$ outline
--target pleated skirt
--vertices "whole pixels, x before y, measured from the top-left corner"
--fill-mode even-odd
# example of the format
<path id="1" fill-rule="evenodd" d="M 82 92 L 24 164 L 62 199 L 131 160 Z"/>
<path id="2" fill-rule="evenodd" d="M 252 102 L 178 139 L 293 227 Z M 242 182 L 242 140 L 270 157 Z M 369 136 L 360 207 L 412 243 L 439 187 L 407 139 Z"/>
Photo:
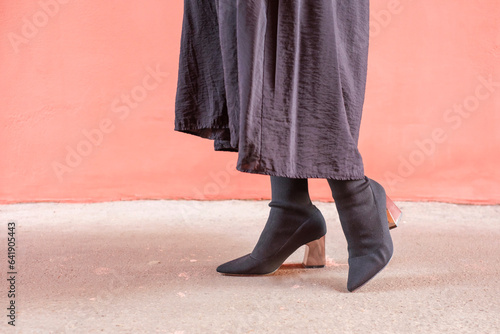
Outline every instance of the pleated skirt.
<path id="1" fill-rule="evenodd" d="M 364 177 L 363 161 L 358 149 L 358 139 L 365 93 L 369 38 L 369 0 L 185 0 L 180 52 L 178 84 L 175 106 L 175 130 L 213 140 L 215 150 L 237 152 L 236 168 L 243 172 L 295 178 L 327 178 L 341 180 L 360 179 Z"/>

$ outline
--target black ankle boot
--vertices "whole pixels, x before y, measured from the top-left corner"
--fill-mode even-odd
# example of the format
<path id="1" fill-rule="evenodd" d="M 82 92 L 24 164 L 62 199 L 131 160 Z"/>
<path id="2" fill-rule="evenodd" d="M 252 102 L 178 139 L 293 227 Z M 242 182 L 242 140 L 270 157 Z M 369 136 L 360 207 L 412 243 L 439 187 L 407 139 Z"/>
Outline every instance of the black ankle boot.
<path id="1" fill-rule="evenodd" d="M 286 259 L 302 245 L 307 245 L 306 254 L 304 261 L 304 267 L 321 267 L 325 265 L 324 235 L 326 234 L 326 223 L 320 211 L 310 201 L 307 189 L 307 180 L 271 177 L 272 193 L 273 200 L 268 204 L 271 208 L 267 222 L 252 253 L 246 255 L 221 265 L 216 270 L 221 273 L 235 275 L 255 275 L 270 274 L 277 270 Z"/>
<path id="2" fill-rule="evenodd" d="M 390 235 L 386 207 L 386 194 L 384 188 L 376 182 L 365 177 L 363 180 L 345 181 L 328 180 L 336 205 L 343 230 L 348 244 L 349 266 L 347 289 L 352 292 L 366 283 L 384 268 L 390 260 L 393 254 L 393 243 Z"/>

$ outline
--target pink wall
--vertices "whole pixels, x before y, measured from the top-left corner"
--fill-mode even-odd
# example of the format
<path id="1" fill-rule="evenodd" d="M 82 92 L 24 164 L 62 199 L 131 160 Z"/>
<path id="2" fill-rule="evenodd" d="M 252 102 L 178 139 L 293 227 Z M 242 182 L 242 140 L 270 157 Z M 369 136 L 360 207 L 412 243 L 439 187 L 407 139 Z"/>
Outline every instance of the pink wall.
<path id="1" fill-rule="evenodd" d="M 0 4 L 0 72 L 0 202 L 61 201 L 68 202 L 131 199 L 188 199 L 269 198 L 269 177 L 240 173 L 235 170 L 235 153 L 214 152 L 210 141 L 172 131 L 182 8 L 182 0 L 106 1 L 53 0 L 29 1 L 3 0 Z M 394 198 L 406 200 L 432 200 L 479 203 L 500 203 L 500 2 L 496 0 L 372 0 L 372 28 L 369 79 L 360 143 L 368 175 L 381 181 Z M 330 195 L 325 180 L 313 180 L 311 191 L 315 199 L 330 200 Z"/>

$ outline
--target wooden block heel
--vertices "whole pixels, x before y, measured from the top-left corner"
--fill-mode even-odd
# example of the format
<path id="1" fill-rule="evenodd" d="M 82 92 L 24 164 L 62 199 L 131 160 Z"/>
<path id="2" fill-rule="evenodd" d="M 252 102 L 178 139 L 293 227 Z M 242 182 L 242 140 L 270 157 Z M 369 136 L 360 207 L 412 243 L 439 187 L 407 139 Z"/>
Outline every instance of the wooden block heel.
<path id="1" fill-rule="evenodd" d="M 320 268 L 324 267 L 326 263 L 325 244 L 325 235 L 319 239 L 313 241 L 306 244 L 305 254 L 304 255 L 303 266 L 307 268 Z"/>
<path id="2" fill-rule="evenodd" d="M 400 221 L 402 216 L 402 212 L 388 196 L 386 196 L 386 208 L 387 216 L 389 224 L 389 229 L 392 229 L 397 227 Z"/>

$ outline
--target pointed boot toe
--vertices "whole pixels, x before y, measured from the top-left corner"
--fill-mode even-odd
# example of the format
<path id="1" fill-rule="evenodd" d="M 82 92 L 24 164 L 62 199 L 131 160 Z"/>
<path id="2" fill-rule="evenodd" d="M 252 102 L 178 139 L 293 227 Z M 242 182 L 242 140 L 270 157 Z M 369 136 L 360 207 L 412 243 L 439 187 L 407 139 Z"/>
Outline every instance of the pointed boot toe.
<path id="1" fill-rule="evenodd" d="M 348 291 L 352 292 L 361 287 L 368 282 L 387 266 L 392 257 L 393 251 L 392 247 L 388 248 L 385 248 L 369 254 L 355 258 L 349 259 L 349 269 L 347 285 Z"/>
<path id="2" fill-rule="evenodd" d="M 264 263 L 252 257 L 251 254 L 248 254 L 243 256 L 220 265 L 216 269 L 218 273 L 229 275 L 260 275 L 269 274 L 275 271 L 276 269 L 268 266 Z"/>

